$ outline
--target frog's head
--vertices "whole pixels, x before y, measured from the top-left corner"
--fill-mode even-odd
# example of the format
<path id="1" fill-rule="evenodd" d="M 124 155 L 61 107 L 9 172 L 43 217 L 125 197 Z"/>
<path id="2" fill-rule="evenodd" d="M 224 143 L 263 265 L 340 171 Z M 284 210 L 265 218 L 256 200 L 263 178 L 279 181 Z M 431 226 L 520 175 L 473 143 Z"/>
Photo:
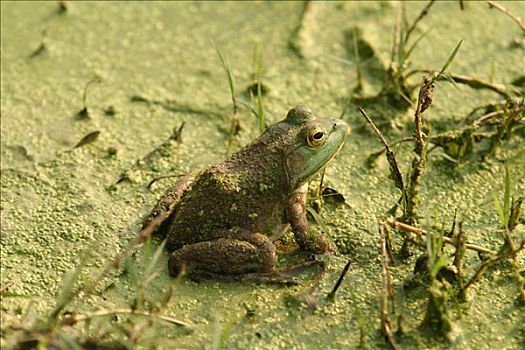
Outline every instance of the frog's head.
<path id="1" fill-rule="evenodd" d="M 346 137 L 349 132 L 349 127 L 342 119 L 326 118 L 315 118 L 309 108 L 298 106 L 291 109 L 283 122 L 289 124 L 294 132 L 294 136 L 291 143 L 285 153 L 284 165 L 290 188 L 295 189 L 306 181 L 323 167 L 338 151 L 342 146 Z"/>

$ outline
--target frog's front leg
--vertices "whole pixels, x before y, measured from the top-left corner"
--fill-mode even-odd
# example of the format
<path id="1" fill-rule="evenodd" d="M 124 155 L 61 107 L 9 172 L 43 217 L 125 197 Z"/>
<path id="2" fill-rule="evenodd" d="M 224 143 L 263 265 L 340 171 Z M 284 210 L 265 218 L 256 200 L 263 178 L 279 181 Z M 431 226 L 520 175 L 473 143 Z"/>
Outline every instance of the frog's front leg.
<path id="1" fill-rule="evenodd" d="M 169 271 L 172 276 L 177 276 L 184 270 L 190 279 L 194 280 L 213 279 L 223 281 L 237 281 L 263 283 L 297 284 L 296 280 L 282 275 L 274 269 L 277 262 L 276 248 L 267 236 L 257 233 L 253 233 L 246 231 L 233 231 L 226 233 L 219 232 L 220 238 L 186 245 L 172 253 L 169 260 Z"/>
<path id="2" fill-rule="evenodd" d="M 321 254 L 331 250 L 330 245 L 324 236 L 314 233 L 309 230 L 309 225 L 306 214 L 306 201 L 308 185 L 304 184 L 294 191 L 290 196 L 286 212 L 287 212 L 287 218 L 291 225 L 296 241 L 300 247 L 307 251 L 317 254 Z"/>
<path id="3" fill-rule="evenodd" d="M 154 207 L 148 216 L 144 220 L 141 232 L 157 232 L 163 237 L 166 229 L 169 225 L 169 219 L 174 210 L 176 205 L 180 200 L 183 194 L 190 186 L 193 181 L 194 176 L 190 174 L 186 174 L 179 178 L 178 182 L 174 186 L 169 188 L 164 194 Z"/>

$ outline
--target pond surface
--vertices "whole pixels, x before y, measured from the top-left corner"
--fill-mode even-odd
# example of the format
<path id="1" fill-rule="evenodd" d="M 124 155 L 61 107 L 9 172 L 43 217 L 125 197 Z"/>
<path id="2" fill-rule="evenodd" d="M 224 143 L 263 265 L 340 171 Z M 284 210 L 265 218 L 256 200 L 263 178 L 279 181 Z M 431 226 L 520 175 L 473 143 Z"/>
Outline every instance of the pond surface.
<path id="1" fill-rule="evenodd" d="M 150 192 L 145 187 L 155 176 L 196 171 L 226 158 L 232 105 L 227 79 L 214 45 L 218 46 L 231 64 L 240 96 L 250 101 L 245 89 L 254 82 L 253 52 L 258 45 L 262 55 L 262 80 L 269 90 L 263 101 L 268 124 L 281 120 L 292 105 L 307 105 L 319 116 L 340 116 L 346 105 L 345 120 L 353 127 L 344 147 L 326 169 L 325 183 L 345 196 L 345 205 L 326 204 L 320 214 L 322 230 L 339 248 L 327 259 L 330 268 L 319 286 L 320 298 L 325 298 L 349 259 L 352 265 L 334 301 L 321 303 L 315 309 L 295 300 L 309 294 L 315 283 L 314 272 L 304 273 L 302 286 L 288 287 L 181 280 L 163 314 L 192 323 L 196 330 L 189 336 L 160 321 L 142 332 L 139 345 L 156 344 L 166 348 L 226 348 L 277 349 L 357 348 L 362 341 L 368 349 L 386 347 L 380 332 L 381 264 L 377 220 L 383 218 L 400 195 L 388 178 L 388 164 L 382 156 L 373 167 L 366 166 L 368 156 L 382 147 L 357 111 L 357 103 L 346 104 L 357 80 L 352 32 L 372 50 L 363 62 L 363 93 L 369 97 L 381 91 L 383 74 L 388 67 L 397 5 L 392 2 L 312 2 L 303 17 L 304 4 L 296 2 L 219 3 L 153 2 L 67 2 L 67 13 L 58 15 L 55 2 L 2 2 L 1 65 L 1 284 L 14 283 L 2 299 L 2 329 L 19 321 L 30 306 L 39 315 L 52 310 L 64 273 L 82 264 L 81 282 L 96 274 L 136 233 L 143 218 L 174 178 L 159 181 Z M 468 3 L 462 12 L 457 2 L 438 2 L 415 30 L 414 38 L 427 31 L 410 58 L 410 68 L 439 70 L 459 41 L 464 41 L 449 71 L 507 85 L 523 74 L 525 37 L 513 20 L 483 3 Z M 503 197 L 504 167 L 499 160 L 507 158 L 515 197 L 525 194 L 525 156 L 522 136 L 506 142 L 499 155 L 483 163 L 472 161 L 455 164 L 432 152 L 422 184 L 420 213 L 423 225 L 451 224 L 456 208 L 471 242 L 497 250 L 502 241 L 493 196 Z M 453 313 L 465 308 L 457 322 L 459 334 L 451 348 L 514 349 L 524 345 L 524 313 L 515 303 L 517 288 L 510 263 L 497 264 L 472 290 L 470 306 L 454 306 Z M 414 257 L 391 268 L 393 282 L 406 334 L 397 339 L 402 348 L 447 348 L 445 341 L 417 331 L 424 316 L 428 297 L 424 288 L 405 290 L 402 285 L 412 274 L 415 259 L 425 252 L 414 248 Z M 425 116 L 435 130 L 455 129 L 474 107 L 502 100 L 497 93 L 442 82 L 435 88 L 433 105 Z M 131 259 L 126 273 L 104 279 L 104 292 L 76 301 L 70 308 L 85 311 L 126 307 L 145 268 L 142 246 Z M 389 140 L 412 135 L 412 108 L 398 110 L 383 102 L 367 107 L 372 117 L 382 121 Z M 258 122 L 246 107 L 240 110 L 241 129 L 231 148 L 239 149 L 259 135 Z M 158 276 L 147 285 L 145 293 L 159 300 L 174 282 L 167 272 L 167 252 L 160 257 Z M 281 265 L 306 258 L 289 239 L 282 244 Z M 145 160 L 135 163 L 164 142 L 183 121 L 182 143 L 171 142 Z M 404 173 L 410 171 L 411 145 L 395 148 Z M 476 253 L 466 252 L 465 273 L 471 276 L 480 262 Z M 406 3 L 406 13 L 410 22 L 419 14 L 425 3 Z M 514 14 L 525 14 L 524 2 L 504 3 Z M 516 241 L 525 238 L 523 224 L 515 230 Z M 2 331 L 2 343 L 10 345 L 10 333 Z M 95 131 L 83 146 L 74 148 L 81 139 Z M 396 250 L 401 245 L 401 236 L 394 236 Z M 296 41 L 289 42 L 302 22 Z M 516 258 L 523 268 L 524 252 Z M 124 172 L 127 180 L 115 184 Z M 78 114 L 86 106 L 88 117 Z M 414 75 L 411 83 L 418 83 L 420 76 Z M 104 325 L 94 323 L 91 332 Z M 84 100 L 83 90 L 91 80 Z"/>

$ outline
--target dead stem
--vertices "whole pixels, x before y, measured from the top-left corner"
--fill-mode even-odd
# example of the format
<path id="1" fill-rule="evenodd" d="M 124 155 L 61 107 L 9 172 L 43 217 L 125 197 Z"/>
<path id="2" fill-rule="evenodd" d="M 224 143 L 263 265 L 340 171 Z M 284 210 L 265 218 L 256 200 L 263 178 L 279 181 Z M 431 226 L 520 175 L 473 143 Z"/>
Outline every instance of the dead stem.
<path id="1" fill-rule="evenodd" d="M 454 209 L 454 214 L 451 228 L 448 233 L 445 234 L 445 236 L 452 238 L 454 237 L 455 233 L 456 224 L 457 220 L 457 208 Z M 462 227 L 462 222 L 460 224 Z"/>
<path id="2" fill-rule="evenodd" d="M 347 273 L 350 267 L 350 261 L 348 261 L 344 267 L 336 283 L 331 291 L 327 296 L 327 299 L 332 300 L 336 299 L 335 298 L 335 295 L 337 291 L 341 285 L 343 280 Z"/>
<path id="3" fill-rule="evenodd" d="M 156 177 L 151 180 L 146 187 L 149 191 L 150 190 L 153 184 L 158 181 L 163 179 L 175 177 L 180 177 L 188 174 L 185 173 L 183 174 L 169 174 Z"/>
<path id="4" fill-rule="evenodd" d="M 396 262 L 391 241 L 390 229 L 388 226 L 384 225 L 385 233 L 385 240 L 387 255 L 389 259 L 389 262 L 394 263 Z"/>
<path id="5" fill-rule="evenodd" d="M 416 27 L 419 22 L 428 14 L 429 10 L 433 4 L 434 4 L 435 0 L 430 0 L 429 2 L 423 9 L 419 15 L 414 21 L 407 31 L 405 36 L 404 43 L 407 43 L 413 31 Z"/>
<path id="6" fill-rule="evenodd" d="M 496 2 L 487 0 L 486 2 L 489 6 L 490 8 L 494 8 L 506 14 L 507 15 L 525 32 L 525 25 L 521 20 L 521 18 L 517 17 L 504 7 L 497 3 Z"/>
<path id="7" fill-rule="evenodd" d="M 102 80 L 98 78 L 95 78 L 86 83 L 86 84 L 84 87 L 82 97 L 83 108 L 86 109 L 87 109 L 87 102 L 88 90 L 90 86 L 94 84 L 98 84 L 102 83 Z"/>
<path id="8" fill-rule="evenodd" d="M 414 139 L 415 137 L 415 147 L 414 151 L 419 157 L 423 157 L 423 150 L 425 142 L 424 138 L 423 129 L 422 113 L 429 108 L 433 98 L 433 90 L 432 81 L 429 77 L 425 76 L 422 79 L 422 80 L 415 112 L 414 114 L 415 126 Z"/>
<path id="9" fill-rule="evenodd" d="M 480 79 L 464 75 L 449 74 L 447 75 L 457 83 L 466 85 L 474 89 L 487 89 L 495 92 L 505 97 L 508 97 L 508 90 L 506 86 L 502 84 L 496 83 L 492 83 L 484 81 Z M 432 74 L 433 72 L 432 70 L 424 69 L 417 69 L 410 71 L 407 75 L 407 77 L 417 73 L 421 73 Z M 439 82 L 447 79 L 442 76 L 437 79 Z"/>
<path id="10" fill-rule="evenodd" d="M 391 219 L 387 219 L 387 220 L 383 222 L 398 230 L 404 231 L 406 232 L 413 233 L 421 237 L 426 237 L 429 233 L 423 229 L 415 227 L 411 225 L 395 220 Z M 484 247 L 475 244 L 465 243 L 465 248 L 486 254 L 494 254 L 494 252 Z M 448 237 L 444 236 L 443 241 L 448 244 L 455 244 L 455 240 Z"/>
<path id="11" fill-rule="evenodd" d="M 83 146 L 91 143 L 97 140 L 97 139 L 101 132 L 100 130 L 96 130 L 91 132 L 90 132 L 83 137 L 82 138 L 73 148 L 74 149 L 79 148 Z"/>
<path id="12" fill-rule="evenodd" d="M 394 154 L 384 136 L 380 130 L 377 127 L 370 117 L 369 117 L 364 109 L 360 107 L 359 111 L 371 126 L 379 139 L 384 145 L 386 150 L 386 154 L 390 167 L 391 176 L 395 183 L 396 187 L 404 193 L 405 189 L 402 176 Z"/>
<path id="13" fill-rule="evenodd" d="M 493 264 L 501 260 L 509 258 L 514 258 L 521 250 L 525 249 L 525 239 L 517 249 L 510 249 L 501 251 L 496 255 L 491 256 L 484 260 L 480 265 L 473 276 L 470 279 L 462 289 L 465 293 L 471 286 L 479 281 L 488 268 Z"/>
<path id="14" fill-rule="evenodd" d="M 387 342 L 391 349 L 395 350 L 398 348 L 393 336 L 392 327 L 388 305 L 389 299 L 392 303 L 392 308 L 395 308 L 391 278 L 390 278 L 388 261 L 386 243 L 386 238 L 384 230 L 384 224 L 380 222 L 379 231 L 381 239 L 381 253 L 382 277 L 381 306 L 380 304 L 381 312 L 381 330 Z"/>
<path id="15" fill-rule="evenodd" d="M 183 120 L 182 122 L 178 129 L 176 128 L 174 129 L 172 134 L 169 139 L 180 143 L 182 142 L 182 131 L 185 125 L 185 123 Z"/>
<path id="16" fill-rule="evenodd" d="M 68 315 L 64 318 L 63 323 L 69 325 L 73 325 L 79 322 L 89 320 L 93 318 L 98 317 L 110 316 L 120 314 L 137 315 L 161 320 L 181 327 L 190 332 L 194 331 L 192 325 L 188 323 L 171 317 L 154 314 L 142 311 L 133 310 L 129 309 L 113 309 L 111 310 L 100 310 L 95 312 L 84 314 L 78 315 L 74 314 Z"/>
<path id="17" fill-rule="evenodd" d="M 47 49 L 47 29 L 44 29 L 42 32 L 41 40 L 38 47 L 31 53 L 29 57 L 32 58 L 34 58 L 44 53 Z"/>
<path id="18" fill-rule="evenodd" d="M 503 115 L 507 112 L 503 110 L 499 110 L 501 111 L 494 111 L 486 114 L 477 119 L 476 121 L 480 126 L 483 125 L 496 117 Z"/>
<path id="19" fill-rule="evenodd" d="M 423 76 L 416 107 L 414 115 L 415 127 L 414 134 L 415 142 L 414 151 L 416 156 L 413 160 L 409 183 L 406 189 L 406 209 L 402 216 L 411 223 L 417 222 L 417 209 L 420 203 L 419 192 L 420 194 L 420 183 L 427 161 L 427 145 L 426 136 L 423 132 L 423 122 L 422 113 L 429 108 L 433 100 L 433 80 L 426 76 Z"/>
<path id="20" fill-rule="evenodd" d="M 458 235 L 456 239 L 454 258 L 453 264 L 456 268 L 457 274 L 457 279 L 461 290 L 463 283 L 463 274 L 462 261 L 465 254 L 466 248 L 466 242 L 465 233 L 463 230 L 463 224 L 461 221 L 459 224 L 459 230 Z M 454 224 L 456 222 L 454 219 Z"/>
<path id="21" fill-rule="evenodd" d="M 0 293 L 3 292 L 8 291 L 14 284 L 14 282 L 8 282 L 6 283 L 2 286 L 0 288 Z"/>
<path id="22" fill-rule="evenodd" d="M 483 81 L 482 80 L 463 75 L 456 75 L 452 74 L 451 76 L 453 80 L 457 83 L 464 84 L 469 86 L 475 89 L 488 89 L 498 93 L 504 96 L 508 95 L 507 89 L 505 85 L 496 83 L 491 83 Z"/>
<path id="23" fill-rule="evenodd" d="M 411 136 L 409 137 L 405 137 L 395 141 L 396 142 L 391 143 L 390 146 L 397 146 L 399 144 L 406 142 L 413 141 L 415 140 L 413 136 L 412 138 Z"/>

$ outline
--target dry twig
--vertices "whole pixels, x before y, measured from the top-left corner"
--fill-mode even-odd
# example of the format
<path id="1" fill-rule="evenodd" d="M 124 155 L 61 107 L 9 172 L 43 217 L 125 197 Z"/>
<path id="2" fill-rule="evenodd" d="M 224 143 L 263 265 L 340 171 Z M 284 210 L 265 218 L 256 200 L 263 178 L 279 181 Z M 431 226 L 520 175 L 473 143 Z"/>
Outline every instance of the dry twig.
<path id="1" fill-rule="evenodd" d="M 428 14 L 429 10 L 433 4 L 434 4 L 435 0 L 430 0 L 428 4 L 422 10 L 419 15 L 414 21 L 407 31 L 404 40 L 405 43 L 407 43 L 413 31 L 416 27 L 419 22 Z"/>
<path id="2" fill-rule="evenodd" d="M 0 287 L 0 293 L 3 292 L 8 291 L 14 284 L 14 282 L 8 282 L 6 283 Z"/>
<path id="3" fill-rule="evenodd" d="M 465 292 L 473 285 L 479 281 L 488 268 L 488 267 L 497 262 L 508 258 L 516 255 L 525 248 L 525 240 L 523 240 L 518 248 L 505 251 L 505 250 L 500 252 L 496 255 L 491 256 L 483 261 L 481 263 L 475 273 L 465 285 L 462 289 Z"/>
<path id="4" fill-rule="evenodd" d="M 497 3 L 496 2 L 487 0 L 486 2 L 489 6 L 490 8 L 494 8 L 504 13 L 510 17 L 514 22 L 518 24 L 518 25 L 525 33 L 525 25 L 521 20 L 521 18 L 517 17 L 504 7 Z"/>
<path id="5" fill-rule="evenodd" d="M 335 299 L 335 295 L 340 286 L 341 286 L 342 282 L 350 267 L 350 261 L 348 261 L 344 267 L 338 279 L 331 292 L 327 295 L 327 299 L 331 299 L 331 300 Z"/>
<path id="6" fill-rule="evenodd" d="M 188 323 L 171 317 L 154 314 L 142 311 L 135 310 L 129 309 L 113 309 L 111 310 L 101 310 L 94 312 L 80 315 L 74 314 L 67 315 L 64 319 L 64 324 L 73 325 L 79 322 L 89 320 L 93 318 L 98 317 L 110 316 L 120 314 L 136 315 L 161 320 L 181 327 L 190 332 L 194 331 L 192 325 Z"/>
<path id="7" fill-rule="evenodd" d="M 358 108 L 359 111 L 371 126 L 378 137 L 385 147 L 386 151 L 386 155 L 390 166 L 391 176 L 395 183 L 396 187 L 402 191 L 405 190 L 402 176 L 394 154 L 384 136 L 381 131 L 380 131 L 372 120 L 367 114 L 363 108 Z"/>
<path id="8" fill-rule="evenodd" d="M 476 78 L 464 75 L 448 74 L 448 78 L 449 77 L 457 83 L 466 85 L 474 89 L 487 89 L 495 92 L 505 97 L 509 96 L 508 95 L 508 90 L 506 86 L 502 84 L 496 83 L 492 83 Z M 417 73 L 421 73 L 432 74 L 434 71 L 427 69 L 416 69 L 409 72 L 406 76 L 410 76 Z M 436 80 L 446 80 L 446 78 L 442 76 Z"/>
<path id="9" fill-rule="evenodd" d="M 392 303 L 392 308 L 395 308 L 393 295 L 392 284 L 389 272 L 389 268 L 386 244 L 386 236 L 384 230 L 384 224 L 380 222 L 379 231 L 381 238 L 381 252 L 382 274 L 381 308 L 381 330 L 384 335 L 387 342 L 392 350 L 396 350 L 398 348 L 393 336 L 392 325 L 389 312 L 388 304 L 389 298 Z"/>
<path id="10" fill-rule="evenodd" d="M 383 222 L 398 230 L 406 232 L 413 233 L 421 237 L 427 236 L 428 232 L 423 229 L 415 227 L 399 221 L 390 219 Z M 465 243 L 465 248 L 486 254 L 494 254 L 494 252 L 484 247 L 475 244 Z M 443 241 L 448 244 L 455 244 L 455 240 L 448 237 L 444 236 Z"/>

